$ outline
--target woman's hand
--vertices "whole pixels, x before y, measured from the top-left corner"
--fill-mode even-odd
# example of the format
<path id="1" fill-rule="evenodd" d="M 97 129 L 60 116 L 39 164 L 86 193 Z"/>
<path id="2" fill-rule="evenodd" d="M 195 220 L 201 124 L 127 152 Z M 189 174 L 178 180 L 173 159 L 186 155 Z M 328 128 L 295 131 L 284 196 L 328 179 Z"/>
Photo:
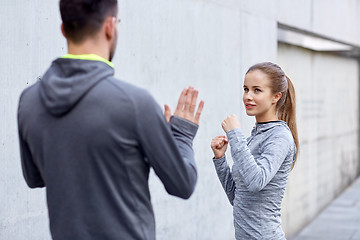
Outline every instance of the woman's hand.
<path id="1" fill-rule="evenodd" d="M 211 147 L 214 153 L 215 160 L 216 159 L 222 158 L 225 154 L 228 144 L 228 139 L 224 136 L 218 136 L 214 138 L 213 138 L 211 143 Z"/>
<path id="2" fill-rule="evenodd" d="M 223 129 L 226 133 L 236 128 L 241 128 L 241 125 L 236 115 L 234 114 L 233 114 L 229 116 L 221 123 Z"/>

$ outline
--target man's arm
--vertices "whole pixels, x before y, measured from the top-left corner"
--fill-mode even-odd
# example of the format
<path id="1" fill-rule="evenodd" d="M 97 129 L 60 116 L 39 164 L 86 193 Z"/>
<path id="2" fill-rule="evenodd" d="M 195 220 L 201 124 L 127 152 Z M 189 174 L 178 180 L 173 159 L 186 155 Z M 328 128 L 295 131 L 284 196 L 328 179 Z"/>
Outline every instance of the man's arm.
<path id="1" fill-rule="evenodd" d="M 18 128 L 19 138 L 20 150 L 21 160 L 23 175 L 27 184 L 30 188 L 44 187 L 45 185 L 40 173 L 35 163 L 34 163 L 32 155 L 29 147 L 23 136 L 23 135 L 20 122 L 21 99 L 20 99 L 18 111 Z"/>
<path id="2" fill-rule="evenodd" d="M 137 128 L 139 132 L 140 141 L 146 157 L 156 173 L 163 183 L 168 193 L 183 198 L 189 198 L 194 190 L 197 178 L 197 173 L 192 146 L 192 142 L 198 128 L 198 123 L 203 103 L 201 103 L 196 115 L 189 104 L 195 103 L 196 107 L 197 91 L 193 89 L 186 89 L 181 95 L 177 109 L 182 109 L 182 113 L 177 112 L 171 117 L 170 124 L 166 122 L 164 117 L 160 108 L 150 95 L 146 96 L 137 110 Z M 193 96 L 196 91 L 196 97 Z"/>

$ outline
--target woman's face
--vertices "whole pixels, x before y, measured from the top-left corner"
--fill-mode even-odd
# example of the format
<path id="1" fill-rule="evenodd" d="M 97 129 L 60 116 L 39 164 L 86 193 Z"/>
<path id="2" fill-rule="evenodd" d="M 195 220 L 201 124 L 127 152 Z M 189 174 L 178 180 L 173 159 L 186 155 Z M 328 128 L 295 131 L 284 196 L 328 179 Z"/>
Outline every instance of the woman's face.
<path id="1" fill-rule="evenodd" d="M 270 82 L 266 74 L 259 70 L 255 70 L 246 74 L 244 82 L 244 91 L 243 100 L 246 110 L 247 115 L 251 116 L 255 116 L 257 122 L 263 122 L 270 121 L 274 120 L 274 116 L 276 119 L 276 104 L 280 97 L 278 95 L 280 94 L 273 94 L 270 87 Z"/>

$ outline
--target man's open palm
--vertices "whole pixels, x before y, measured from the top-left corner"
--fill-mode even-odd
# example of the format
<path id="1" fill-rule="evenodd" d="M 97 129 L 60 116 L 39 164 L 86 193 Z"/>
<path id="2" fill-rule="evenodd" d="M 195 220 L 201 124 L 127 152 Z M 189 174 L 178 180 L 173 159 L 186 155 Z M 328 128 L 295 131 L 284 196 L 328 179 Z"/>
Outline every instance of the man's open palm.
<path id="1" fill-rule="evenodd" d="M 188 87 L 190 88 L 185 88 L 182 92 L 179 98 L 178 102 L 174 115 L 185 119 L 194 123 L 198 125 L 201 113 L 204 106 L 204 101 L 201 100 L 198 106 L 196 113 L 195 114 L 196 105 L 198 94 L 198 90 L 197 90 L 192 87 Z M 167 122 L 169 122 L 171 117 L 171 110 L 169 106 L 165 104 L 165 117 Z"/>

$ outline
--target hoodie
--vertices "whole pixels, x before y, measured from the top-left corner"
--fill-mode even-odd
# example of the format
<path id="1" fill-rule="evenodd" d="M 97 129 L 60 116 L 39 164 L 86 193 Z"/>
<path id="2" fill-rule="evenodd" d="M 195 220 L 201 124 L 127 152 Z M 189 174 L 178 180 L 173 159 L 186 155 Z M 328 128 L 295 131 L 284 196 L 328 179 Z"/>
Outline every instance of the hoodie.
<path id="1" fill-rule="evenodd" d="M 196 184 L 197 173 L 192 145 L 198 126 L 182 118 L 174 117 L 167 123 L 159 106 L 148 92 L 132 85 L 114 78 L 114 71 L 110 63 L 96 55 L 74 56 L 69 55 L 54 61 L 41 80 L 23 91 L 19 100 L 18 115 L 18 124 L 22 169 L 27 185 L 32 188 L 46 187 L 46 191 L 51 233 L 54 240 L 143 239 L 155 240 L 155 223 L 148 184 L 149 172 L 152 167 L 169 194 L 185 199 L 190 197 Z"/>
<path id="2" fill-rule="evenodd" d="M 263 123 L 257 123 L 253 129 L 250 137 L 246 139 L 241 129 L 234 129 L 228 132 L 227 135 L 231 149 L 232 160 L 234 161 L 231 172 L 225 157 L 213 160 L 220 181 L 230 202 L 233 206 L 235 233 L 236 239 L 263 240 L 278 239 L 276 240 L 286 239 L 281 227 L 280 211 L 288 176 L 296 153 L 296 149 L 294 140 L 290 130 L 284 121 L 274 121 Z"/>

